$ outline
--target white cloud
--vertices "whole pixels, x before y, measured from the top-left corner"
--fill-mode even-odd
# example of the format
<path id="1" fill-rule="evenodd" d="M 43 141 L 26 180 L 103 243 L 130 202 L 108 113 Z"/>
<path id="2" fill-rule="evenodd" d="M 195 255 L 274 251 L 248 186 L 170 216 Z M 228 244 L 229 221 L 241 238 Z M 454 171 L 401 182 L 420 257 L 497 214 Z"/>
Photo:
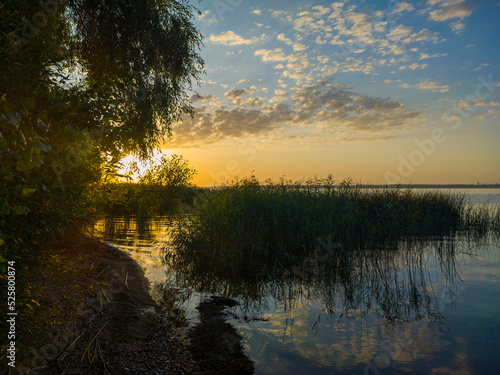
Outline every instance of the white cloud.
<path id="1" fill-rule="evenodd" d="M 250 93 L 245 89 L 232 89 L 224 94 L 225 97 L 231 100 L 232 100 L 233 104 L 238 105 L 239 105 L 243 102 L 242 101 L 241 97 Z"/>
<path id="2" fill-rule="evenodd" d="M 411 3 L 405 2 L 398 2 L 394 10 L 394 12 L 398 13 L 409 12 L 414 10 L 415 9 L 413 5 Z"/>
<path id="3" fill-rule="evenodd" d="M 388 38 L 394 41 L 399 41 L 404 38 L 408 36 L 412 32 L 413 28 L 406 26 L 400 25 L 390 30 L 392 31 L 388 34 Z"/>
<path id="4" fill-rule="evenodd" d="M 429 1 L 428 3 L 431 5 L 438 4 L 442 6 L 442 8 L 429 12 L 429 19 L 436 21 L 443 21 L 448 20 L 454 18 L 458 18 L 462 19 L 471 15 L 475 5 L 465 0 L 441 0 L 437 1 Z"/>
<path id="5" fill-rule="evenodd" d="M 456 19 L 454 22 L 450 23 L 450 26 L 453 31 L 458 34 L 462 32 L 465 28 L 464 18 L 465 18 L 471 15 L 476 6 L 472 3 L 465 0 L 429 0 L 428 5 L 440 5 L 439 9 L 434 10 L 429 12 L 429 19 L 438 22 L 446 21 Z"/>
<path id="6" fill-rule="evenodd" d="M 303 59 L 307 57 L 307 53 L 303 52 L 297 53 L 299 54 L 286 55 L 281 48 L 277 48 L 273 50 L 263 49 L 255 51 L 255 56 L 262 56 L 262 60 L 265 62 L 274 61 L 283 61 L 294 62 Z"/>
<path id="7" fill-rule="evenodd" d="M 303 51 L 308 49 L 310 47 L 308 47 L 302 43 L 295 43 L 293 46 L 293 50 L 296 51 Z"/>
<path id="8" fill-rule="evenodd" d="M 430 59 L 430 58 L 443 57 L 448 55 L 447 53 L 439 54 L 430 55 L 426 53 L 421 53 L 419 57 L 419 60 Z"/>
<path id="9" fill-rule="evenodd" d="M 215 44 L 221 44 L 229 46 L 242 45 L 248 45 L 256 43 L 265 39 L 264 33 L 261 37 L 255 37 L 250 39 L 246 39 L 230 30 L 217 35 L 211 34 L 207 40 Z"/>
<path id="10" fill-rule="evenodd" d="M 413 63 L 413 64 L 401 66 L 400 65 L 399 70 L 404 70 L 411 69 L 409 70 L 423 69 L 427 67 L 429 65 L 427 64 L 423 64 Z"/>
<path id="11" fill-rule="evenodd" d="M 500 110 L 488 110 L 488 114 L 494 116 L 492 117 L 496 118 L 500 117 Z"/>
<path id="12" fill-rule="evenodd" d="M 407 44 L 417 42 L 432 41 L 430 42 L 437 43 L 443 41 L 444 41 L 444 39 L 440 39 L 438 38 L 438 34 L 434 32 L 432 32 L 428 29 L 424 29 L 419 32 L 412 35 L 408 38 L 403 40 L 403 43 Z"/>
<path id="13" fill-rule="evenodd" d="M 206 10 L 200 15 L 198 15 L 198 20 L 208 26 L 218 22 L 216 16 L 212 14 L 211 10 Z"/>
<path id="14" fill-rule="evenodd" d="M 189 97 L 189 101 L 194 102 L 209 102 L 215 99 L 216 98 L 212 95 L 202 95 L 194 94 Z"/>
<path id="15" fill-rule="evenodd" d="M 289 45 L 292 45 L 293 43 L 294 42 L 290 39 L 286 37 L 284 33 L 282 33 L 277 36 L 277 40 L 281 41 Z"/>
<path id="16" fill-rule="evenodd" d="M 428 80 L 419 83 L 415 85 L 409 85 L 408 83 L 404 83 L 401 87 L 406 88 L 417 88 L 421 90 L 428 90 L 428 91 L 444 93 L 450 91 L 448 85 L 444 85 L 438 82 L 432 82 Z"/>

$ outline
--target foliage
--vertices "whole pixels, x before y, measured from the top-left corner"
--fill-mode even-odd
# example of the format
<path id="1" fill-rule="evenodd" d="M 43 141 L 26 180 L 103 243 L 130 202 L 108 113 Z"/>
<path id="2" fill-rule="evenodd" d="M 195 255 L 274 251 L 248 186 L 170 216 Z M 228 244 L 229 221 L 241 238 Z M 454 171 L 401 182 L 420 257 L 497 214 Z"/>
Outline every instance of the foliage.
<path id="1" fill-rule="evenodd" d="M 156 0 L 120 1 L 47 0 L 39 2 L 28 0 L 5 0 L 0 5 L 0 158 L 0 252 L 12 256 L 22 248 L 27 249 L 52 233 L 57 233 L 82 214 L 92 203 L 82 199 L 90 196 L 86 192 L 105 175 L 114 173 L 123 154 L 131 152 L 145 158 L 170 131 L 170 125 L 184 114 L 191 112 L 186 93 L 193 79 L 197 80 L 204 63 L 196 52 L 202 38 L 191 22 L 194 10 L 186 1 Z"/>
<path id="2" fill-rule="evenodd" d="M 186 187 L 191 185 L 192 179 L 196 173 L 196 170 L 188 166 L 188 162 L 180 155 L 173 154 L 170 158 L 163 156 L 158 164 L 151 167 L 141 178 L 141 182 L 150 185 L 178 187 Z"/>
<path id="3" fill-rule="evenodd" d="M 154 215 L 163 215 L 178 211 L 181 205 L 192 205 L 193 199 L 198 193 L 197 189 L 192 186 L 192 179 L 196 172 L 194 168 L 189 167 L 188 162 L 182 156 L 173 154 L 170 158 L 163 156 L 158 164 L 152 166 L 145 172 L 138 182 L 111 182 L 102 184 L 98 190 L 94 191 L 95 213 L 102 213 L 115 216 L 127 216 L 150 217 Z"/>
<path id="4" fill-rule="evenodd" d="M 330 239 L 340 260 L 349 255 L 346 249 L 358 248 L 375 241 L 397 241 L 420 237 L 433 238 L 445 238 L 463 229 L 478 236 L 485 232 L 484 228 L 492 219 L 483 211 L 474 216 L 467 210 L 464 197 L 435 191 L 416 192 L 410 189 L 363 189 L 352 186 L 348 180 L 334 187 L 330 178 L 326 185 L 319 181 L 301 187 L 282 180 L 278 183 L 269 182 L 263 187 L 253 176 L 228 186 L 211 192 L 200 206 L 196 215 L 190 220 L 181 224 L 174 230 L 173 237 L 178 250 L 170 256 L 215 259 L 228 267 L 240 268 L 242 264 L 255 271 L 267 264 L 284 264 L 294 257 L 309 253 L 317 245 L 317 238 Z M 471 225 L 471 220 L 478 224 Z"/>

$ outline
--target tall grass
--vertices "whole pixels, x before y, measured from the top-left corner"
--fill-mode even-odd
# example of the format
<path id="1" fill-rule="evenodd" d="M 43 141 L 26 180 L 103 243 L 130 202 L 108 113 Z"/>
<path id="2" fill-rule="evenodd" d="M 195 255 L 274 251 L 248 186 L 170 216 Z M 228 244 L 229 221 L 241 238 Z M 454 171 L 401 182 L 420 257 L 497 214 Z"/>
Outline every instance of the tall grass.
<path id="1" fill-rule="evenodd" d="M 250 177 L 210 193 L 199 207 L 198 212 L 189 222 L 182 224 L 173 231 L 174 243 L 180 252 L 185 251 L 221 260 L 229 258 L 238 263 L 247 262 L 254 264 L 266 263 L 276 258 L 285 259 L 292 256 L 307 253 L 317 245 L 317 238 L 331 238 L 338 246 L 339 251 L 365 242 L 413 237 L 447 236 L 468 225 L 472 225 L 472 221 L 487 220 L 482 213 L 467 212 L 465 196 L 432 191 L 419 192 L 409 189 L 360 189 L 346 182 L 336 186 L 330 183 L 320 185 L 314 184 L 299 187 L 283 181 L 262 186 L 255 177 Z M 471 222 L 467 223 L 465 218 L 469 218 Z"/>

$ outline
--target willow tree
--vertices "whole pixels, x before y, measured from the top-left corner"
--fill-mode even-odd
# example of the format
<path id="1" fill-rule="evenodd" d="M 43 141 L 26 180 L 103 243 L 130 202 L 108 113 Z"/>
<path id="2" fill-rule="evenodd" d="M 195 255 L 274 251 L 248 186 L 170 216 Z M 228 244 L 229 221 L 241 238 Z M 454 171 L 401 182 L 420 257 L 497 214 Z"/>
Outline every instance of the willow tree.
<path id="1" fill-rule="evenodd" d="M 106 169 L 111 170 L 124 153 L 132 152 L 146 158 L 170 132 L 171 124 L 187 113 L 192 113 L 187 94 L 192 82 L 198 80 L 203 68 L 203 61 L 198 53 L 202 37 L 192 23 L 196 9 L 183 0 L 44 0 L 37 2 L 30 0 L 5 0 L 0 5 L 0 196 L 0 242 L 12 242 L 21 237 L 20 233 L 29 232 L 35 236 L 47 229 L 58 230 L 81 209 L 77 203 L 88 185 L 99 179 Z M 27 222 L 33 230 L 26 230 Z"/>

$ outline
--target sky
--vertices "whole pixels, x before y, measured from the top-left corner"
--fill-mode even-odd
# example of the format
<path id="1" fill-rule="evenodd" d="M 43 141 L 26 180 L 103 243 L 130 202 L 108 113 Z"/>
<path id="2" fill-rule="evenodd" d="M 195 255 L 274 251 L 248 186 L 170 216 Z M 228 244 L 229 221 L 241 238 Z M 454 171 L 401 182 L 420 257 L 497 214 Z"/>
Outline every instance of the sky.
<path id="1" fill-rule="evenodd" d="M 356 182 L 380 184 L 440 183 L 500 183 L 500 1 L 431 0 L 403 1 L 350 0 L 341 2 L 285 0 L 205 0 L 191 3 L 201 12 L 194 22 L 204 38 L 200 53 L 206 64 L 206 73 L 190 93 L 195 116 L 173 126 L 173 137 L 162 145 L 166 152 L 182 154 L 198 172 L 194 182 L 200 186 L 210 186 L 254 174 L 261 180 L 285 178 L 293 181 L 332 174 L 337 182 L 350 177 Z"/>

